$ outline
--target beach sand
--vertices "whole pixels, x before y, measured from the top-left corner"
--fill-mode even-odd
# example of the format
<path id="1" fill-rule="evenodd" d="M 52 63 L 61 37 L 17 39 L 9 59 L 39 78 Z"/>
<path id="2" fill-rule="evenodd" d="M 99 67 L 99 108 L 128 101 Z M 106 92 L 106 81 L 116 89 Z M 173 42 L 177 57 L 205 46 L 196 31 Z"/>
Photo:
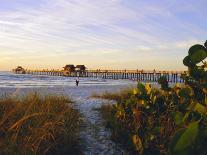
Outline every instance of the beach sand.
<path id="1" fill-rule="evenodd" d="M 122 85 L 89 85 L 81 86 L 75 87 L 77 86 L 56 87 L 26 88 L 0 88 L 0 95 L 13 95 L 18 96 L 25 95 L 32 92 L 37 92 L 42 95 L 46 94 L 56 94 L 63 95 L 71 97 L 74 101 L 74 107 L 82 113 L 83 125 L 81 126 L 80 141 L 80 146 L 82 150 L 83 154 L 89 155 L 94 154 L 105 154 L 109 155 L 116 154 L 125 154 L 126 152 L 119 145 L 114 143 L 110 138 L 111 135 L 110 130 L 105 128 L 103 122 L 100 112 L 95 109 L 100 108 L 102 104 L 113 104 L 113 101 L 108 101 L 100 99 L 96 99 L 89 97 L 94 93 L 101 93 L 106 91 L 111 92 L 119 91 L 124 88 L 129 87 L 129 85 L 125 85 L 121 84 Z M 130 88 L 136 85 L 131 83 Z"/>

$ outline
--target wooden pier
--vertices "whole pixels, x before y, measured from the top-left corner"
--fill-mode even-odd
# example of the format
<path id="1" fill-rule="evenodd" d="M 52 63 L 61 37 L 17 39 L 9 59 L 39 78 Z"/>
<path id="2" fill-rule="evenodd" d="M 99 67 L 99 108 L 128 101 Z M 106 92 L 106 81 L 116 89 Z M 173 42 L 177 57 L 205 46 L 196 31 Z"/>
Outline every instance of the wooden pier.
<path id="1" fill-rule="evenodd" d="M 127 79 L 145 82 L 157 82 L 158 80 L 161 76 L 165 76 L 170 83 L 183 83 L 184 81 L 181 77 L 184 72 L 180 71 L 155 71 L 133 70 L 99 70 L 101 69 L 93 70 L 85 70 L 80 72 L 80 71 L 69 72 L 65 72 L 65 70 L 29 70 L 25 69 L 24 72 L 16 72 L 19 74 L 25 73 L 26 74 L 38 75 L 57 76 L 77 77 L 85 77 L 94 78 L 113 79 Z"/>

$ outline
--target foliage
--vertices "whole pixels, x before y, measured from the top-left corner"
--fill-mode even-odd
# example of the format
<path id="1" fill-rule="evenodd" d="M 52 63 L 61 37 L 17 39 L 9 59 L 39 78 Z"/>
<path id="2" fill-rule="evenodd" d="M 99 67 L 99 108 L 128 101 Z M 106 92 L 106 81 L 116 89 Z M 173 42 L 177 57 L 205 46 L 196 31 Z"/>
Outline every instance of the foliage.
<path id="1" fill-rule="evenodd" d="M 71 107 L 71 100 L 65 97 L 61 96 L 56 96 L 50 95 L 43 97 L 41 97 L 36 93 L 33 94 L 30 94 L 20 99 L 19 98 L 7 97 L 0 99 L 0 146 L 1 154 L 63 154 L 67 152 L 73 151 L 73 147 L 75 147 L 77 142 L 78 130 L 80 119 L 79 113 Z"/>
<path id="2" fill-rule="evenodd" d="M 200 102 L 203 102 L 206 98 L 205 99 L 205 95 L 207 92 L 207 62 L 205 61 L 207 57 L 207 40 L 204 45 L 205 46 L 201 45 L 198 44 L 191 47 L 188 52 L 188 56 L 185 57 L 183 61 L 184 65 L 188 67 L 188 74 L 184 75 L 183 79 L 184 78 L 186 82 L 186 85 L 188 85 L 194 90 L 196 99 Z"/>
<path id="3" fill-rule="evenodd" d="M 166 77 L 164 76 L 163 76 L 158 79 L 158 83 L 161 85 L 161 89 L 165 90 L 169 90 L 168 82 Z"/>
<path id="4" fill-rule="evenodd" d="M 187 57 L 185 57 L 183 61 L 184 65 L 188 66 L 188 73 L 183 76 L 185 80 L 185 84 L 177 84 L 170 88 L 165 77 L 161 77 L 158 82 L 161 84 L 161 89 L 151 87 L 150 84 L 146 84 L 138 83 L 137 87 L 125 98 L 118 101 L 116 105 L 112 106 L 110 110 L 111 114 L 107 117 L 105 116 L 110 125 L 109 126 L 112 130 L 113 136 L 121 141 L 127 142 L 128 147 L 132 148 L 139 154 L 190 154 L 207 154 L 207 151 L 205 147 L 207 144 L 207 73 L 207 66 L 205 60 L 207 56 L 206 41 L 205 46 L 199 45 L 195 45 L 190 48 Z"/>

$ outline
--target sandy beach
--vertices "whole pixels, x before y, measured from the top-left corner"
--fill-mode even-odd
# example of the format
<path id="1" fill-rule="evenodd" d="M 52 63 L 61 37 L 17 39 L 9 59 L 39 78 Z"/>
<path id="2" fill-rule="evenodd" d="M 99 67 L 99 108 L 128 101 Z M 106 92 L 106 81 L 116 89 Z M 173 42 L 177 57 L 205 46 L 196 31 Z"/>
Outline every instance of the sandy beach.
<path id="1" fill-rule="evenodd" d="M 74 107 L 79 110 L 82 115 L 83 123 L 80 135 L 80 142 L 81 148 L 83 153 L 87 155 L 94 154 L 108 154 L 106 155 L 115 154 L 124 154 L 124 150 L 110 139 L 110 130 L 104 127 L 102 118 L 100 113 L 96 109 L 101 107 L 102 104 L 113 104 L 113 101 L 109 101 L 98 99 L 91 98 L 92 93 L 102 93 L 106 91 L 111 92 L 115 92 L 127 87 L 132 87 L 136 85 L 136 82 L 132 81 L 120 80 L 112 80 L 92 79 L 80 79 L 80 84 L 77 88 L 75 85 L 74 78 L 52 77 L 36 76 L 20 75 L 16 75 L 9 73 L 3 73 L 1 76 L 0 95 L 9 95 L 18 96 L 25 95 L 29 93 L 36 92 L 43 95 L 46 93 L 51 94 L 56 94 L 71 97 L 74 102 Z M 30 85 L 27 84 L 29 79 Z"/>

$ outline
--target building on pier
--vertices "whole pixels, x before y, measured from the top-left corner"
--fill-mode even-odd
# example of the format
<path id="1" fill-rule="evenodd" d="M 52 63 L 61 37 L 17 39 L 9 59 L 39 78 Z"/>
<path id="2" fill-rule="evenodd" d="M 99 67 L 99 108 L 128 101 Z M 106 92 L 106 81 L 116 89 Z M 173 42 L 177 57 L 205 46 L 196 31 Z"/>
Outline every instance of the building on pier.
<path id="1" fill-rule="evenodd" d="M 63 66 L 64 70 L 63 72 L 65 76 L 73 76 L 74 75 L 75 76 L 76 71 L 75 70 L 75 66 L 72 64 L 68 64 L 70 65 L 66 65 L 64 68 Z"/>
<path id="2" fill-rule="evenodd" d="M 85 76 L 86 72 L 86 68 L 85 65 L 77 65 L 75 69 L 76 71 L 76 73 L 78 77 L 81 76 Z"/>
<path id="3" fill-rule="evenodd" d="M 84 76 L 86 71 L 86 69 L 85 65 L 77 65 L 76 67 L 72 64 L 68 64 L 70 65 L 66 65 L 64 68 L 63 66 L 64 70 L 65 71 L 63 71 L 65 76 Z"/>
<path id="4" fill-rule="evenodd" d="M 11 71 L 15 72 L 13 73 L 20 74 L 26 74 L 26 70 L 21 66 L 19 66 Z"/>
<path id="5" fill-rule="evenodd" d="M 76 71 L 79 71 L 84 72 L 86 69 L 85 65 L 77 65 L 76 67 Z"/>

